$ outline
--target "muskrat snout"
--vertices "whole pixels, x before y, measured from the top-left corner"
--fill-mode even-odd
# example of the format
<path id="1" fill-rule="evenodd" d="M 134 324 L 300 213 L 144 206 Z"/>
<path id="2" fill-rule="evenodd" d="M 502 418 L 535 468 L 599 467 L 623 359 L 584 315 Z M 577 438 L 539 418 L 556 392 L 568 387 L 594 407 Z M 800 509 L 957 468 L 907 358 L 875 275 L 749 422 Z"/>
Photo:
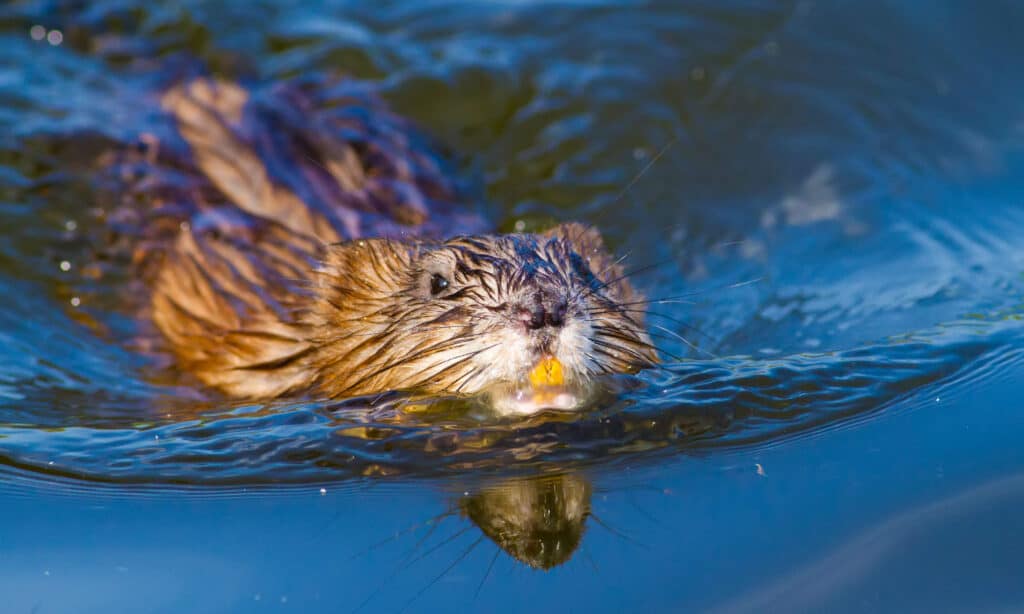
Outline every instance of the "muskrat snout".
<path id="1" fill-rule="evenodd" d="M 541 290 L 534 293 L 528 301 L 515 308 L 517 319 L 523 323 L 528 330 L 538 330 L 546 327 L 559 328 L 563 326 L 568 308 L 568 300 L 557 291 L 549 290 Z"/>

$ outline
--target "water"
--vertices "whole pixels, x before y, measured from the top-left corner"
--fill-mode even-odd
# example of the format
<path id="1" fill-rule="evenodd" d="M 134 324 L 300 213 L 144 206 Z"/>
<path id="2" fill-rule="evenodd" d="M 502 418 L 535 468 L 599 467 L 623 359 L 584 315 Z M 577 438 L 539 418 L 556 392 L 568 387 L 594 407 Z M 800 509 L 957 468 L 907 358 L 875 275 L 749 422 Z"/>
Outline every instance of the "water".
<path id="1" fill-rule="evenodd" d="M 628 2 L 545 2 L 111 3 L 14 2 L 0 11 L 0 279 L 0 589 L 11 612 L 440 611 L 469 608 L 492 611 L 724 611 L 1013 610 L 1023 607 L 1024 476 L 1021 472 L 1024 272 L 1024 116 L 1019 68 L 1024 11 L 1014 3 Z M 343 72 L 375 84 L 387 102 L 453 147 L 463 176 L 479 184 L 502 230 L 576 218 L 597 224 L 651 298 L 673 298 L 655 306 L 651 329 L 670 360 L 664 367 L 616 382 L 620 391 L 580 417 L 495 423 L 458 404 L 441 404 L 430 418 L 395 419 L 401 398 L 226 404 L 170 382 L 164 367 L 132 350 L 121 268 L 95 254 L 110 196 L 96 178 L 95 161 L 115 144 L 132 142 L 161 121 L 145 94 L 198 61 L 226 75 L 265 82 Z"/>

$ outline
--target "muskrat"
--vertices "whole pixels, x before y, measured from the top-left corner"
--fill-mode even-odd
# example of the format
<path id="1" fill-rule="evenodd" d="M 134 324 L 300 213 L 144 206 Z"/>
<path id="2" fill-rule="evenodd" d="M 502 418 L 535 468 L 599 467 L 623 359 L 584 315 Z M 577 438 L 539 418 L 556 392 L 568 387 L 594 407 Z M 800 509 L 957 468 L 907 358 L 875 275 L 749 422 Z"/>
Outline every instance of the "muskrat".
<path id="1" fill-rule="evenodd" d="M 133 254 L 146 282 L 145 316 L 161 335 L 178 368 L 231 397 L 261 399 L 305 392 L 337 398 L 404 389 L 428 394 L 489 395 L 497 407 L 512 411 L 579 406 L 600 374 L 634 372 L 655 362 L 658 357 L 643 324 L 643 303 L 593 228 L 570 222 L 536 234 L 488 234 L 485 219 L 466 203 L 456 181 L 449 179 L 429 141 L 367 94 L 335 100 L 317 89 L 297 85 L 277 86 L 258 92 L 224 81 L 198 77 L 166 90 L 160 100 L 182 141 L 148 139 L 148 147 L 121 167 L 134 167 L 136 180 L 120 217 L 134 219 L 142 236 Z M 559 374 L 538 383 L 533 377 L 539 364 L 556 365 Z"/>

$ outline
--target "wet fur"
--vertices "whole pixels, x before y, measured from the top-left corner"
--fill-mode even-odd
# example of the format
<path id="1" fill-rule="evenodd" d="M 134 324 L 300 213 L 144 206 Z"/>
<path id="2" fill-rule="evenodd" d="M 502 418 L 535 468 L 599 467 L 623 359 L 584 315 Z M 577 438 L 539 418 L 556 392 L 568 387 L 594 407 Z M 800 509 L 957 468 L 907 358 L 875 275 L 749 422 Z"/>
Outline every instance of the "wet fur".
<path id="1" fill-rule="evenodd" d="M 135 190 L 151 205 L 138 254 L 151 295 L 145 313 L 162 335 L 180 367 L 208 385 L 233 396 L 263 398 L 310 390 L 332 396 L 348 396 L 409 388 L 432 393 L 473 393 L 522 381 L 541 353 L 558 355 L 570 379 L 582 385 L 601 373 L 633 371 L 657 359 L 637 312 L 624 306 L 638 300 L 595 230 L 576 224 L 561 225 L 544 234 L 496 235 L 479 233 L 485 226 L 412 129 L 371 99 L 351 102 L 355 113 L 319 111 L 316 96 L 297 89 L 275 91 L 262 104 L 237 85 L 200 78 L 167 91 L 161 101 L 188 147 L 179 161 L 194 188 L 189 192 L 164 193 L 143 181 Z M 557 329 L 526 330 L 521 319 L 534 304 L 560 310 L 564 302 L 565 324 Z M 431 295 L 429 278 L 437 273 L 452 282 L 447 293 Z"/>

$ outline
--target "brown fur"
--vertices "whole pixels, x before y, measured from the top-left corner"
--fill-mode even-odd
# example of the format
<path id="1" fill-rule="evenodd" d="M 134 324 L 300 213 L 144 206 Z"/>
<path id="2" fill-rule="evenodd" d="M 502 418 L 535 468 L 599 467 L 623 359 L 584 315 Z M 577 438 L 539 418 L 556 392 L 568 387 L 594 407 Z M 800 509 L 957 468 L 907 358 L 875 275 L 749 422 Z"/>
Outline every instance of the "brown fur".
<path id="1" fill-rule="evenodd" d="M 632 371 L 657 359 L 635 311 L 619 305 L 638 301 L 595 230 L 574 224 L 560 226 L 543 235 L 466 235 L 481 230 L 482 223 L 433 161 L 437 158 L 407 138 L 413 130 L 372 102 L 368 118 L 355 128 L 334 116 L 319 117 L 315 100 L 294 93 L 272 100 L 293 104 L 299 117 L 279 121 L 270 110 L 254 119 L 250 93 L 233 84 L 200 79 L 169 90 L 161 99 L 192 155 L 184 173 L 200 184 L 190 193 L 173 195 L 179 207 L 165 213 L 167 196 L 151 191 L 154 221 L 138 260 L 147 264 L 150 293 L 148 314 L 182 368 L 213 388 L 239 397 L 269 397 L 312 389 L 328 395 L 358 395 L 394 389 L 476 393 L 498 384 L 514 385 L 541 353 L 560 353 L 570 378 L 582 384 L 599 373 Z M 565 304 L 565 326 L 526 330 L 522 319 L 529 309 L 553 310 Z M 283 181 L 272 174 L 264 159 L 276 156 L 293 171 Z M 453 287 L 436 296 L 428 289 L 433 275 L 442 275 Z M 392 128 L 372 135 L 375 121 Z"/>

